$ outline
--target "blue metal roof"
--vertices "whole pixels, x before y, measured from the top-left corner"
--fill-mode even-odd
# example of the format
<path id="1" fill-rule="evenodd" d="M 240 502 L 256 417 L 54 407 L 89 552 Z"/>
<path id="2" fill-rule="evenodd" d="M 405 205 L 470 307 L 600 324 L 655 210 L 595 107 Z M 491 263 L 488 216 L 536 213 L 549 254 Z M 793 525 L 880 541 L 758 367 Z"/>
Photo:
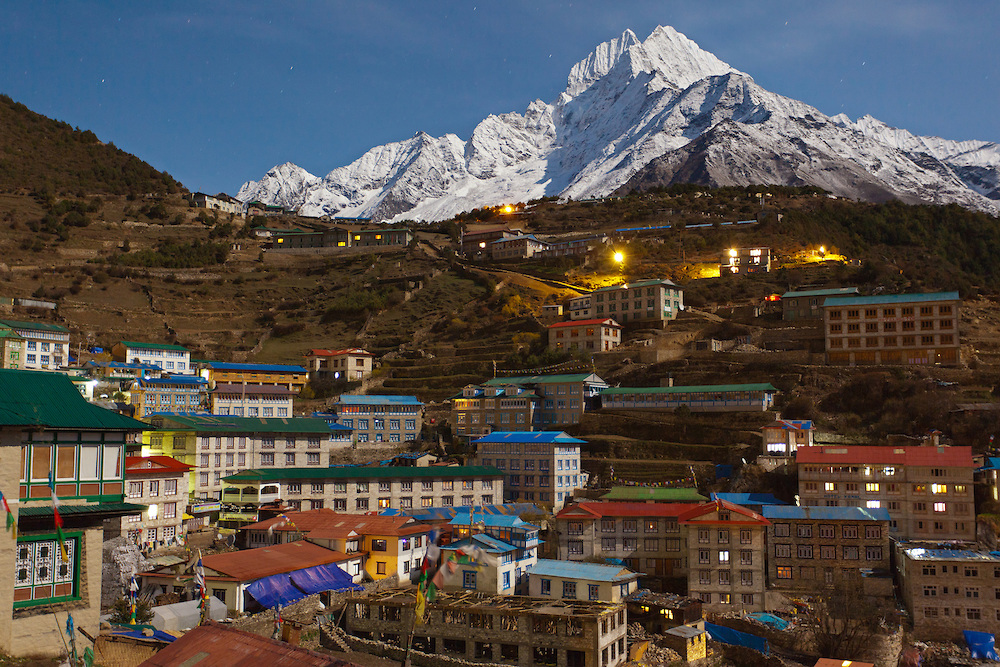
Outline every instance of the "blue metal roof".
<path id="1" fill-rule="evenodd" d="M 712 496 L 728 502 L 740 505 L 786 505 L 787 503 L 776 498 L 773 494 L 763 493 L 713 493 Z"/>
<path id="2" fill-rule="evenodd" d="M 904 294 L 869 296 L 843 297 L 835 297 L 827 298 L 824 303 L 825 308 L 832 307 L 878 305 L 884 304 L 888 305 L 893 304 L 946 301 L 958 301 L 960 297 L 957 291 L 949 292 Z"/>
<path id="3" fill-rule="evenodd" d="M 905 549 L 905 553 L 911 558 L 918 560 L 972 560 L 981 561 L 1000 562 L 1000 553 L 996 552 L 987 552 L 967 550 L 935 549 L 915 548 Z"/>
<path id="4" fill-rule="evenodd" d="M 517 514 L 506 515 L 488 514 L 481 511 L 473 511 L 471 514 L 462 507 L 449 523 L 450 525 L 467 526 L 471 523 L 484 525 L 485 527 L 502 528 L 511 528 L 516 527 L 530 529 L 539 529 L 539 527 L 522 521 Z"/>
<path id="5" fill-rule="evenodd" d="M 339 397 L 338 402 L 345 405 L 422 405 L 424 404 L 414 396 L 390 395 L 358 395 L 344 394 Z"/>
<path id="6" fill-rule="evenodd" d="M 1000 457 L 986 457 L 985 461 L 983 466 L 976 470 L 979 471 L 1000 470 Z"/>
<path id="7" fill-rule="evenodd" d="M 388 514 L 388 511 L 381 513 L 387 515 L 405 514 L 423 522 L 432 521 L 438 522 L 443 521 L 449 521 L 462 512 L 468 512 L 467 508 L 461 507 L 442 507 L 421 508 L 402 511 L 393 510 L 393 514 Z M 526 513 L 538 514 L 542 511 L 533 503 L 508 503 L 504 504 L 476 506 L 477 517 L 481 514 L 502 515 L 518 515 Z"/>
<path id="8" fill-rule="evenodd" d="M 827 507 L 811 506 L 803 507 L 784 505 L 767 505 L 762 508 L 762 515 L 768 519 L 789 519 L 845 521 L 890 521 L 889 510 L 882 508 L 877 509 L 856 507 Z"/>
<path id="9" fill-rule="evenodd" d="M 443 550 L 456 550 L 463 546 L 476 542 L 483 550 L 489 553 L 505 553 L 518 550 L 518 547 L 493 537 L 486 534 L 475 534 L 468 537 L 440 548 Z"/>
<path id="10" fill-rule="evenodd" d="M 209 368 L 219 370 L 245 370 L 267 372 L 307 373 L 307 370 L 303 367 L 296 365 L 262 364 L 236 363 L 210 361 L 205 364 Z"/>
<path id="11" fill-rule="evenodd" d="M 587 442 L 570 436 L 566 432 L 544 431 L 495 431 L 487 435 L 472 441 L 474 443 L 526 443 L 559 444 L 585 444 Z"/>
<path id="12" fill-rule="evenodd" d="M 834 288 L 799 291 L 788 291 L 781 295 L 781 299 L 790 298 L 821 296 L 834 296 L 857 295 L 859 291 L 857 287 L 845 287 L 841 288 Z"/>
<path id="13" fill-rule="evenodd" d="M 638 574 L 626 568 L 620 566 L 595 563 L 546 559 L 539 559 L 529 572 L 533 576 L 546 576 L 581 579 L 593 581 L 612 582 L 618 582 L 630 580 L 638 577 Z"/>
<path id="14" fill-rule="evenodd" d="M 94 367 L 119 369 L 160 371 L 162 370 L 160 366 L 151 364 L 131 363 L 112 361 L 88 361 L 87 364 Z"/>

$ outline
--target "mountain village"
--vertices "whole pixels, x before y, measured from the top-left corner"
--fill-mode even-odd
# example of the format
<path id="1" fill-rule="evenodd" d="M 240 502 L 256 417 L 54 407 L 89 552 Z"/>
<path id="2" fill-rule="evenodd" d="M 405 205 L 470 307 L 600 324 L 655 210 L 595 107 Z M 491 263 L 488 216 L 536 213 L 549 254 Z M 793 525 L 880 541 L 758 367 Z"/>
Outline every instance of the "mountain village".
<path id="1" fill-rule="evenodd" d="M 660 27 L 643 42 L 628 30 L 575 65 L 558 100 L 482 121 L 469 140 L 423 135 L 377 148 L 321 179 L 288 162 L 245 184 L 236 195 L 195 193 L 119 150 L 0 98 L 0 125 L 45 125 L 26 145 L 53 146 L 44 161 L 83 145 L 97 175 L 128 174 L 128 185 L 84 182 L 77 166 L 53 168 L 44 183 L 2 184 L 0 250 L 0 495 L 6 519 L 0 553 L 0 651 L 22 665 L 232 665 L 650 667 L 661 665 L 831 667 L 974 665 L 991 655 L 1000 618 L 1000 409 L 1000 310 L 996 304 L 997 144 L 920 137 L 869 118 L 827 117 L 806 104 L 771 93 L 671 28 Z"/>

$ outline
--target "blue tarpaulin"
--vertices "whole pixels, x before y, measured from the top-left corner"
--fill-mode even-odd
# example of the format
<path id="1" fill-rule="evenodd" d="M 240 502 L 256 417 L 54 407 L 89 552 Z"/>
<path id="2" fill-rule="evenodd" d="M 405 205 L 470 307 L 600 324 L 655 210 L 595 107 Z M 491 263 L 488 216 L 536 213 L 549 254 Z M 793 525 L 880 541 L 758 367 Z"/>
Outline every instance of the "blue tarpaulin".
<path id="1" fill-rule="evenodd" d="M 309 595 L 324 591 L 363 590 L 361 585 L 353 583 L 351 575 L 345 572 L 334 563 L 330 563 L 301 570 L 292 573 L 291 578 L 293 584 L 305 593 Z"/>
<path id="2" fill-rule="evenodd" d="M 761 612 L 748 614 L 749 616 L 765 624 L 773 627 L 779 630 L 785 630 L 790 624 L 788 621 L 772 614 Z"/>
<path id="3" fill-rule="evenodd" d="M 174 641 L 177 637 L 169 633 L 154 629 L 152 635 L 146 635 L 140 630 L 118 631 L 112 629 L 112 636 L 125 636 L 140 639 L 151 639 L 169 643 Z"/>
<path id="4" fill-rule="evenodd" d="M 705 629 L 708 632 L 711 639 L 717 641 L 728 644 L 744 646 L 756 650 L 765 655 L 769 655 L 769 646 L 768 641 L 764 638 L 735 630 L 727 627 L 721 626 L 706 622 Z"/>
<path id="5" fill-rule="evenodd" d="M 996 662 L 1000 662 L 1000 658 L 997 653 L 995 647 L 995 636 L 990 633 L 964 630 L 963 632 L 966 643 L 973 659 L 990 660 Z"/>
<path id="6" fill-rule="evenodd" d="M 352 583 L 352 577 L 339 568 L 335 562 L 263 578 L 252 582 L 247 588 L 247 592 L 261 605 L 266 608 L 272 608 L 278 605 L 287 606 L 309 595 L 324 591 L 361 590 L 362 586 Z"/>

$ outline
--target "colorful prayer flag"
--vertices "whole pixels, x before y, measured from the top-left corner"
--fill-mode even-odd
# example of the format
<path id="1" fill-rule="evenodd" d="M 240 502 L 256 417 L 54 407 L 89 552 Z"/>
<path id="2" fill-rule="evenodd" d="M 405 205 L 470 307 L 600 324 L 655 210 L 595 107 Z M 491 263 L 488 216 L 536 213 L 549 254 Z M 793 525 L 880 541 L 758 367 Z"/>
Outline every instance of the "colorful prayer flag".
<path id="1" fill-rule="evenodd" d="M 6 529 L 12 531 L 12 537 L 16 542 L 17 536 L 17 525 L 16 520 L 2 491 L 0 491 L 0 499 L 6 512 Z"/>
<path id="2" fill-rule="evenodd" d="M 64 536 L 62 529 L 64 524 L 59 509 L 61 504 L 56 493 L 54 477 L 54 472 L 50 470 L 49 477 L 49 484 L 51 495 L 51 501 L 53 506 L 54 520 L 61 556 L 62 563 L 68 563 L 69 559 Z"/>

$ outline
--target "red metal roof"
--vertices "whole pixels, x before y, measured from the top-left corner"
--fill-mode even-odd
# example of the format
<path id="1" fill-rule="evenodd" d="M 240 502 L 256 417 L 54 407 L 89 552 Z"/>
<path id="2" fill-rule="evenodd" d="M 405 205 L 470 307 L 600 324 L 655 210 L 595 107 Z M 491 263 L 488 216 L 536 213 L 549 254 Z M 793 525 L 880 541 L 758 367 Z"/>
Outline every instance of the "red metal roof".
<path id="1" fill-rule="evenodd" d="M 261 665 L 272 667 L 359 667 L 356 664 L 231 627 L 213 622 L 193 628 L 141 664 L 145 667 L 173 667 L 179 665 L 196 665 L 200 667 L 257 667 Z"/>
<path id="2" fill-rule="evenodd" d="M 387 516 L 360 514 L 338 514 L 327 508 L 322 509 L 284 513 L 294 525 L 289 524 L 280 516 L 243 527 L 241 530 L 266 530 L 273 526 L 274 531 L 292 531 L 297 529 L 310 537 L 321 539 L 345 538 L 353 532 L 359 535 L 384 535 L 403 536 L 430 532 L 432 526 L 416 523 L 412 517 L 404 516 Z"/>
<path id="3" fill-rule="evenodd" d="M 916 466 L 965 467 L 974 468 L 970 446 L 905 446 L 901 447 L 879 446 L 810 446 L 797 448 L 796 463 L 801 464 L 886 464 Z"/>
<path id="4" fill-rule="evenodd" d="M 242 581 L 251 581 L 273 575 L 346 560 L 354 557 L 300 539 L 299 541 L 273 546 L 209 555 L 202 558 L 204 567 Z"/>
<path id="5" fill-rule="evenodd" d="M 688 510 L 678 518 L 681 523 L 686 523 L 690 522 L 699 523 L 699 518 L 718 511 L 727 510 L 738 515 L 738 517 L 732 517 L 728 520 L 717 520 L 705 523 L 734 524 L 756 524 L 771 525 L 769 521 L 761 515 L 749 509 L 722 499 L 716 498 L 715 500 L 693 507 L 688 506 Z"/>
<path id="6" fill-rule="evenodd" d="M 559 328 L 575 326 L 595 325 L 600 324 L 602 325 L 607 324 L 610 326 L 621 327 L 616 321 L 610 318 L 606 318 L 602 319 L 596 319 L 569 321 L 560 322 L 548 326 L 548 328 Z"/>
<path id="7" fill-rule="evenodd" d="M 195 466 L 186 464 L 171 457 L 167 456 L 150 456 L 146 457 L 132 456 L 128 456 L 125 460 L 125 475 L 137 475 L 157 473 L 166 473 L 177 474 L 187 472 L 195 468 Z"/>
<path id="8" fill-rule="evenodd" d="M 650 503 L 628 502 L 581 502 L 566 507 L 556 514 L 557 519 L 568 519 L 577 517 L 586 518 L 588 514 L 591 518 L 613 517 L 678 517 L 686 511 L 692 508 L 692 503 Z"/>

